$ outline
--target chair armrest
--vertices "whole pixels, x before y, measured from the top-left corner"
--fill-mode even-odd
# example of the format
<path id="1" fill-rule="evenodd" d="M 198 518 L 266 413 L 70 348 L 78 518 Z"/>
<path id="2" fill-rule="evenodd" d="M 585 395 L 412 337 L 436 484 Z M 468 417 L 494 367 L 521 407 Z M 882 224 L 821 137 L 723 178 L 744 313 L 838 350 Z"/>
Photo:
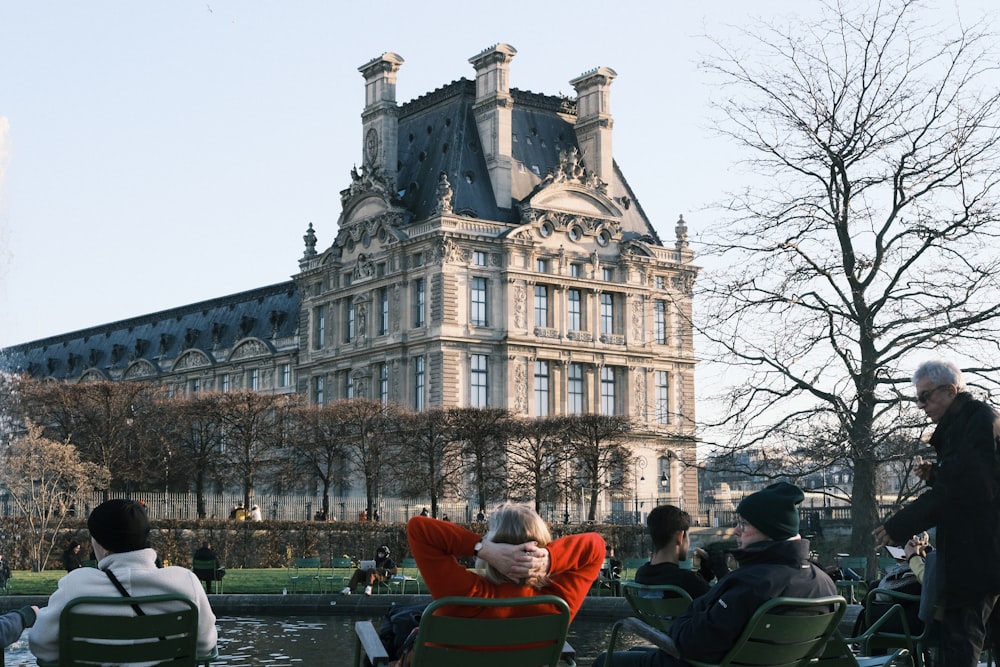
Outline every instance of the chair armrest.
<path id="1" fill-rule="evenodd" d="M 636 618 L 632 617 L 628 617 L 621 621 L 622 627 L 648 641 L 675 658 L 681 657 L 674 641 L 671 637 Z"/>
<path id="2" fill-rule="evenodd" d="M 385 649 L 373 624 L 369 621 L 357 621 L 354 625 L 358 643 L 373 667 L 378 667 L 378 665 L 388 665 L 389 661 L 389 657 Z"/>

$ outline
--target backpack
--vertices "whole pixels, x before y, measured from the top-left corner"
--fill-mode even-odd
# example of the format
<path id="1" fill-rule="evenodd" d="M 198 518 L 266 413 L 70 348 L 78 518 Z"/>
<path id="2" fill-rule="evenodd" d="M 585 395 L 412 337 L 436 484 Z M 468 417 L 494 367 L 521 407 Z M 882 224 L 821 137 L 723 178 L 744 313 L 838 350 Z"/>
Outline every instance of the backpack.
<path id="1" fill-rule="evenodd" d="M 385 615 L 378 635 L 390 658 L 394 660 L 400 657 L 407 639 L 419 625 L 422 614 L 428 603 L 412 605 L 400 607 L 393 607 Z"/>

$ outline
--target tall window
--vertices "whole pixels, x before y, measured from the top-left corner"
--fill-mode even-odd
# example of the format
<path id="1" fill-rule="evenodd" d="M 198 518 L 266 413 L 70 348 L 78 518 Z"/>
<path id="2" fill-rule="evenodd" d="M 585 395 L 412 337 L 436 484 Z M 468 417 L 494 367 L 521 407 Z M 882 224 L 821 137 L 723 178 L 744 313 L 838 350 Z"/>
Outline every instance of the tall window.
<path id="1" fill-rule="evenodd" d="M 198 378 L 196 378 L 191 380 L 189 385 L 190 393 L 197 393 L 201 391 L 201 380 Z"/>
<path id="2" fill-rule="evenodd" d="M 230 391 L 230 376 L 227 372 L 221 375 L 219 382 L 219 390 L 224 393 Z"/>
<path id="3" fill-rule="evenodd" d="M 389 399 L 389 387 L 388 366 L 385 362 L 378 365 L 379 391 L 379 398 L 382 403 L 387 403 Z"/>
<path id="4" fill-rule="evenodd" d="M 413 327 L 424 327 L 426 318 L 426 294 L 425 279 L 419 278 L 414 281 L 414 285 L 413 306 L 414 310 L 413 315 Z"/>
<path id="5" fill-rule="evenodd" d="M 536 360 L 534 367 L 534 381 L 535 417 L 543 417 L 549 415 L 549 403 L 550 399 L 549 382 L 549 365 L 548 361 L 542 360 Z"/>
<path id="6" fill-rule="evenodd" d="M 570 264 L 570 277 L 578 278 L 582 276 L 582 272 L 581 265 L 577 263 Z"/>
<path id="7" fill-rule="evenodd" d="M 385 335 L 388 333 L 389 323 L 389 293 L 387 288 L 382 288 L 379 292 L 379 316 L 378 335 Z"/>
<path id="8" fill-rule="evenodd" d="M 536 327 L 548 327 L 548 288 L 543 285 L 536 285 L 534 289 L 534 301 L 535 323 Z"/>
<path id="9" fill-rule="evenodd" d="M 613 295 L 602 291 L 600 298 L 600 316 L 601 334 L 614 334 L 614 304 Z"/>
<path id="10" fill-rule="evenodd" d="M 355 305 L 352 301 L 347 307 L 346 319 L 345 342 L 350 342 L 354 340 L 356 335 L 356 325 L 355 321 L 356 315 L 356 310 Z"/>
<path id="11" fill-rule="evenodd" d="M 608 415 L 612 415 L 616 414 L 616 397 L 615 374 L 615 368 L 608 366 L 601 367 L 601 414 Z"/>
<path id="12" fill-rule="evenodd" d="M 654 303 L 654 339 L 657 344 L 667 344 L 666 307 L 666 302 L 662 300 L 656 300 Z"/>
<path id="13" fill-rule="evenodd" d="M 291 364 L 286 363 L 281 365 L 280 370 L 280 387 L 287 387 L 291 385 Z"/>
<path id="14" fill-rule="evenodd" d="M 353 374 L 349 370 L 345 375 L 345 398 L 352 399 L 350 398 L 355 398 L 355 386 Z"/>
<path id="15" fill-rule="evenodd" d="M 471 293 L 471 301 L 470 308 L 471 324 L 474 326 L 488 326 L 487 313 L 488 308 L 487 297 L 487 278 L 479 277 L 472 278 Z"/>
<path id="16" fill-rule="evenodd" d="M 547 259 L 536 259 L 536 271 L 539 273 L 548 273 L 549 267 L 549 263 Z"/>
<path id="17" fill-rule="evenodd" d="M 318 405 L 323 405 L 325 400 L 325 378 L 322 376 L 313 377 L 313 402 Z"/>
<path id="18" fill-rule="evenodd" d="M 470 407 L 488 407 L 488 366 L 487 355 L 479 354 L 473 354 L 470 359 Z"/>
<path id="19" fill-rule="evenodd" d="M 487 264 L 487 256 L 486 252 L 482 251 L 473 251 L 473 262 L 475 266 L 480 266 L 485 267 Z"/>
<path id="20" fill-rule="evenodd" d="M 570 363 L 568 369 L 567 398 L 567 410 L 569 414 L 582 414 L 584 405 L 584 392 L 583 369 L 581 364 L 577 363 Z"/>
<path id="21" fill-rule="evenodd" d="M 259 369 L 255 368 L 248 371 L 247 380 L 247 388 L 252 391 L 257 391 L 259 388 Z"/>
<path id="22" fill-rule="evenodd" d="M 583 329 L 582 310 L 582 295 L 580 289 L 568 289 L 568 306 L 567 310 L 568 318 L 568 329 L 571 331 L 580 331 Z"/>
<path id="23" fill-rule="evenodd" d="M 418 356 L 414 358 L 414 397 L 413 406 L 415 410 L 419 411 L 424 409 L 425 405 L 425 391 L 426 381 L 425 356 Z"/>
<path id="24" fill-rule="evenodd" d="M 326 306 L 317 306 L 314 310 L 314 329 L 313 333 L 314 349 L 322 349 L 325 344 L 325 337 L 326 325 L 325 320 L 326 310 Z"/>
<path id="25" fill-rule="evenodd" d="M 655 389 L 656 393 L 655 406 L 656 413 L 655 418 L 657 423 L 664 424 L 670 423 L 669 404 L 669 377 L 667 371 L 655 371 Z"/>
<path id="26" fill-rule="evenodd" d="M 614 269 L 606 267 L 602 269 L 603 281 L 610 282 L 614 281 Z"/>

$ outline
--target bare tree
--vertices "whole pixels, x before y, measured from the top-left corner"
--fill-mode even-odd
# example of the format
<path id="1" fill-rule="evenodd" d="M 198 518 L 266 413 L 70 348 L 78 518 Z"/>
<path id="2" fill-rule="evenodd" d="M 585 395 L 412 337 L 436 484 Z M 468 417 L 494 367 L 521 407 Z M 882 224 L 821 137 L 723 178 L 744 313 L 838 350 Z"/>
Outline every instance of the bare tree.
<path id="1" fill-rule="evenodd" d="M 553 502 L 566 493 L 560 482 L 569 456 L 566 448 L 562 447 L 564 440 L 562 429 L 563 421 L 559 418 L 548 418 L 515 420 L 512 425 L 512 435 L 507 452 L 508 468 L 510 479 L 510 494 L 513 499 L 533 502 L 536 511 L 541 512 L 544 501 Z"/>
<path id="2" fill-rule="evenodd" d="M 44 569 L 54 545 L 46 536 L 58 532 L 69 515 L 70 509 L 83 492 L 106 486 L 108 474 L 100 465 L 81 462 L 78 452 L 74 446 L 45 438 L 40 427 L 28 422 L 26 433 L 14 439 L 4 453 L 3 464 L 0 468 L 0 481 L 8 491 L 14 503 L 26 518 L 34 539 L 31 549 L 33 565 L 38 572 Z"/>
<path id="3" fill-rule="evenodd" d="M 228 476 L 242 491 L 245 505 L 249 507 L 255 492 L 256 484 L 263 473 L 278 466 L 283 444 L 285 415 L 288 405 L 286 397 L 260 393 L 252 391 L 236 391 L 219 395 L 219 416 L 224 426 L 224 451 L 222 456 Z"/>
<path id="4" fill-rule="evenodd" d="M 318 480 L 322 489 L 322 516 L 330 517 L 330 495 L 334 486 L 345 484 L 347 472 L 345 468 L 346 443 L 349 432 L 348 425 L 338 410 L 327 405 L 306 405 L 291 410 L 288 443 L 291 454 L 286 460 L 286 477 L 300 482 L 304 472 L 308 472 L 308 478 Z"/>
<path id="5" fill-rule="evenodd" d="M 950 353 L 960 360 L 996 358 L 1000 257 L 993 246 L 998 230 L 997 186 L 1000 169 L 1000 117 L 995 36 L 960 26 L 951 33 L 940 25 L 922 24 L 916 1 L 896 0 L 856 10 L 849 4 L 827 3 L 823 16 L 811 25 L 791 18 L 787 26 L 759 24 L 741 31 L 746 50 L 716 41 L 717 53 L 705 65 L 725 86 L 718 129 L 747 152 L 753 183 L 727 201 L 721 225 L 704 236 L 706 264 L 725 268 L 704 273 L 698 298 L 704 317 L 697 328 L 710 342 L 708 356 L 730 366 L 719 425 L 726 427 L 717 444 L 724 448 L 802 448 L 822 433 L 853 469 L 853 552 L 871 551 L 870 531 L 878 522 L 876 472 L 893 450 L 882 446 L 919 423 L 904 393 L 919 356 Z M 968 370 L 995 386 L 992 364 L 970 361 Z"/>
<path id="6" fill-rule="evenodd" d="M 344 442 L 346 456 L 355 471 L 363 476 L 367 502 L 366 516 L 369 521 L 375 520 L 382 489 L 384 465 L 393 459 L 392 447 L 399 436 L 399 410 L 392 404 L 388 404 L 372 399 L 356 398 L 337 401 L 329 406 L 347 427 L 347 435 Z"/>
<path id="7" fill-rule="evenodd" d="M 401 421 L 398 455 L 387 464 L 393 475 L 396 488 L 403 497 L 412 498 L 430 497 L 430 512 L 432 517 L 438 517 L 439 500 L 461 489 L 463 467 L 460 448 L 447 409 L 437 407 L 403 415 Z"/>
<path id="8" fill-rule="evenodd" d="M 167 399 L 159 402 L 159 411 L 164 439 L 169 443 L 167 451 L 174 480 L 194 488 L 199 518 L 206 518 L 206 493 L 212 480 L 218 478 L 226 434 L 222 403 L 222 394 L 214 392 L 198 392 L 189 397 Z"/>
<path id="9" fill-rule="evenodd" d="M 488 503 L 503 499 L 507 496 L 507 470 L 505 458 L 506 445 L 510 435 L 511 416 L 508 410 L 501 408 L 453 408 L 448 411 L 457 439 L 462 442 L 462 452 L 470 476 L 477 508 L 481 512 L 486 512 Z"/>
<path id="10" fill-rule="evenodd" d="M 625 440 L 632 429 L 631 421 L 626 416 L 616 415 L 584 414 L 564 417 L 561 421 L 561 429 L 565 438 L 565 444 L 579 468 L 577 476 L 581 487 L 588 496 L 587 519 L 595 522 L 598 500 L 601 493 L 607 491 L 621 491 L 626 480 L 630 456 Z"/>
<path id="11" fill-rule="evenodd" d="M 156 430 L 147 428 L 144 420 L 153 418 L 153 405 L 162 391 L 158 386 L 140 382 L 87 382 L 75 384 L 26 380 L 20 385 L 25 416 L 44 427 L 44 435 L 54 440 L 70 442 L 77 447 L 83 460 L 96 463 L 109 472 L 107 489 L 120 488 L 129 493 L 144 479 L 145 467 L 139 463 L 144 449 L 151 446 L 146 437 Z"/>

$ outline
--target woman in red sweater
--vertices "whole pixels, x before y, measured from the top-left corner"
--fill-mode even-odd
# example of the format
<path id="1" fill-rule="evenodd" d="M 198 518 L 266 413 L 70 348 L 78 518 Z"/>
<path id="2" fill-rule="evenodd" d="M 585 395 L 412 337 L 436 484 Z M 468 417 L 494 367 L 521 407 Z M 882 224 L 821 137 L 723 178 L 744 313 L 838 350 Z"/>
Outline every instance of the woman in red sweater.
<path id="1" fill-rule="evenodd" d="M 408 542 L 421 574 L 433 598 L 452 596 L 503 598 L 555 595 L 565 600 L 574 618 L 604 563 L 605 543 L 599 534 L 591 532 L 563 537 L 553 541 L 547 525 L 529 505 L 505 503 L 490 514 L 488 532 L 483 536 L 452 523 L 421 516 L 410 518 L 407 528 Z M 506 617 L 512 614 L 511 608 L 480 607 L 457 607 L 447 613 L 474 616 Z M 471 571 L 457 561 L 458 557 L 477 556 L 477 572 Z M 522 616 L 538 612 L 521 606 L 513 611 Z"/>

